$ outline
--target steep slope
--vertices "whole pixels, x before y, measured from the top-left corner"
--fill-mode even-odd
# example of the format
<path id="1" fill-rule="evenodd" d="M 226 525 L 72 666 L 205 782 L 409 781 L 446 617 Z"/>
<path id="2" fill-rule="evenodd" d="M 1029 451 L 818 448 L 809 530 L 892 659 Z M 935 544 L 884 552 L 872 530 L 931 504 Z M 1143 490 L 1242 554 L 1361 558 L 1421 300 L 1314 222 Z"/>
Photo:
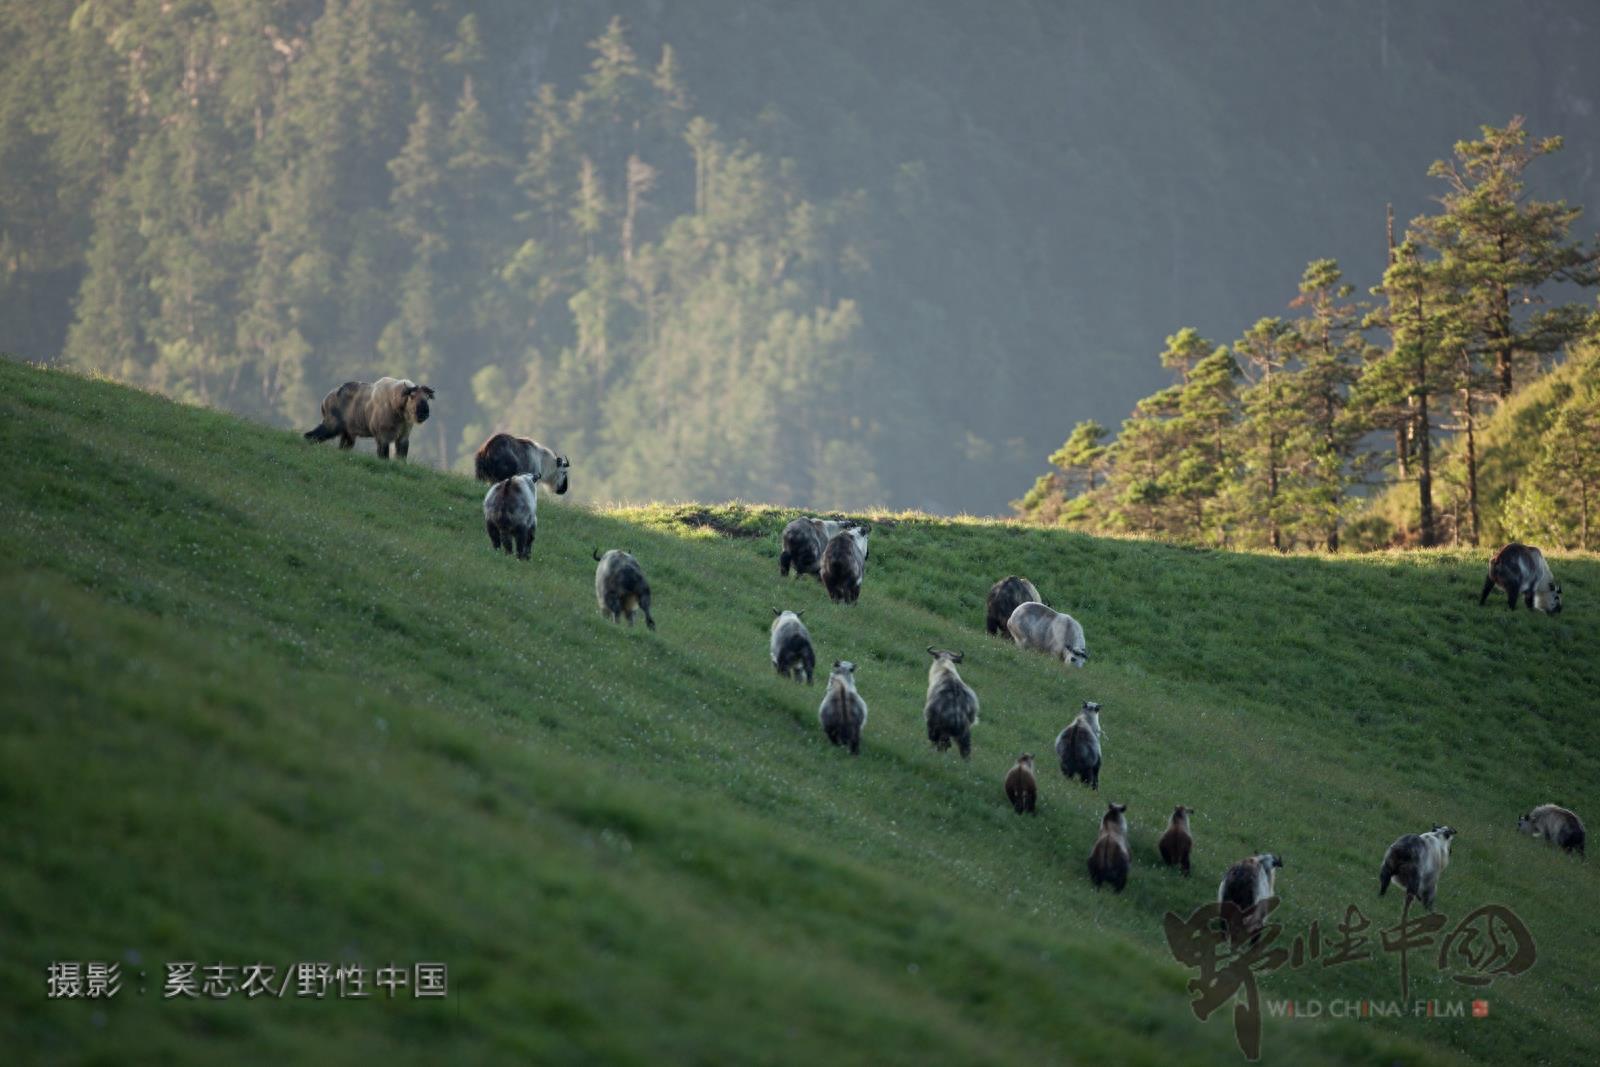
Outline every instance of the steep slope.
<path id="1" fill-rule="evenodd" d="M 1269 1062 L 1594 1060 L 1600 1028 L 1585 1007 L 1596 980 L 1592 870 L 1515 834 L 1515 815 L 1545 799 L 1599 812 L 1600 730 L 1591 719 L 1600 673 L 1590 647 L 1600 570 L 1591 559 L 1556 559 L 1571 607 L 1555 619 L 1475 606 L 1481 562 L 1445 552 L 1352 561 L 1217 554 L 989 524 L 880 515 L 860 605 L 832 607 L 814 583 L 780 583 L 772 547 L 785 513 L 740 507 L 595 513 L 547 496 L 531 565 L 489 553 L 474 482 L 306 445 L 298 437 L 87 379 L 0 362 L 0 437 L 11 465 L 0 487 L 0 821 L 1 1045 L 50 1062 L 145 1058 L 242 1062 L 382 1056 L 405 1061 L 986 1061 L 1238 1063 L 1227 1007 L 1201 1026 L 1162 937 L 1162 914 L 1206 902 L 1227 862 L 1264 847 L 1286 855 L 1280 916 L 1292 936 L 1358 902 L 1379 931 L 1399 914 L 1399 900 L 1372 895 L 1381 850 L 1399 833 L 1446 821 L 1462 832 L 1439 902 L 1453 919 L 1485 901 L 1513 902 L 1539 942 L 1535 969 L 1475 994 L 1412 956 L 1412 998 L 1490 997 L 1490 1019 L 1267 1023 Z M 162 999 L 165 963 L 358 961 L 366 966 L 439 960 L 451 966 L 445 1000 Z M 806 607 L 821 661 L 852 658 L 872 715 L 856 760 L 822 743 L 812 690 L 775 678 L 764 656 L 770 605 Z M 982 636 L 986 584 L 1022 572 L 1086 624 L 1093 663 L 1077 674 Z M 984 700 L 971 764 L 929 751 L 920 715 L 928 643 L 966 648 L 964 674 Z M 594 610 L 591 547 L 631 547 L 656 586 L 657 633 L 613 627 Z M 1263 981 L 1265 997 L 1398 998 L 1397 962 L 1384 955 L 1344 968 L 1283 970 Z M 1050 770 L 1050 741 L 1085 696 L 1105 703 L 1106 763 L 1097 795 Z M 1106 799 L 1129 803 L 1136 868 L 1124 894 L 1093 893 L 1082 868 Z M 50 960 L 121 960 L 125 988 L 109 1002 L 46 1000 Z M 1197 876 L 1188 882 L 1152 865 L 1161 818 L 1178 801 L 1196 806 Z M 1019 820 L 1001 796 L 1000 777 L 1022 749 L 1041 754 L 1041 814 Z"/>

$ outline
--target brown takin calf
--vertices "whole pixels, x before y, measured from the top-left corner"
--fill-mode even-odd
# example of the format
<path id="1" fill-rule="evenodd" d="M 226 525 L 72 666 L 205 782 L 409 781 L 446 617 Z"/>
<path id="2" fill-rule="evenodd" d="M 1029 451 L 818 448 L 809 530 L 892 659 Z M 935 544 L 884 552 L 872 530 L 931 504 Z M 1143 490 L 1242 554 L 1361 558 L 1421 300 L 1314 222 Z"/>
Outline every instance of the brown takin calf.
<path id="1" fill-rule="evenodd" d="M 383 377 L 370 384 L 356 381 L 347 382 L 326 396 L 321 406 L 322 422 L 304 434 L 306 439 L 318 443 L 337 437 L 340 449 L 352 449 L 357 438 L 372 437 L 376 442 L 378 457 L 388 459 L 392 449 L 396 458 L 407 458 L 411 430 L 429 418 L 429 401 L 436 393 L 430 386 L 417 384 L 407 379 Z"/>
<path id="2" fill-rule="evenodd" d="M 1017 814 L 1027 813 L 1036 815 L 1037 783 L 1034 767 L 1034 757 L 1028 753 L 1022 753 L 1004 779 L 1004 791 Z"/>
<path id="3" fill-rule="evenodd" d="M 1174 810 L 1167 829 L 1158 843 L 1159 852 L 1163 862 L 1169 866 L 1178 866 L 1186 877 L 1191 874 L 1191 857 L 1193 841 L 1189 828 L 1189 820 L 1192 810 L 1183 805 L 1177 805 Z"/>
<path id="4" fill-rule="evenodd" d="M 1544 804 L 1519 817 L 1518 830 L 1523 833 L 1542 838 L 1568 852 L 1574 852 L 1585 857 L 1586 831 L 1580 818 L 1572 811 L 1554 804 Z"/>
<path id="5" fill-rule="evenodd" d="M 1126 804 L 1110 803 L 1103 818 L 1101 831 L 1088 860 L 1088 869 L 1091 881 L 1096 889 L 1108 882 L 1118 894 L 1124 889 L 1131 869 L 1131 856 L 1127 842 Z"/>

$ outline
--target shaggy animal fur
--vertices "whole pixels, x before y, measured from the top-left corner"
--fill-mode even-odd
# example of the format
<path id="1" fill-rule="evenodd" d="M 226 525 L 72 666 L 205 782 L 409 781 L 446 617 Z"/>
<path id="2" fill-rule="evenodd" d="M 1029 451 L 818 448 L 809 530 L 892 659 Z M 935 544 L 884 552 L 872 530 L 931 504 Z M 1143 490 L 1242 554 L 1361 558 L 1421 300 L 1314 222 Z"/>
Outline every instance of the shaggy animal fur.
<path id="1" fill-rule="evenodd" d="M 1158 843 L 1158 848 L 1163 862 L 1169 866 L 1178 866 L 1186 877 L 1191 874 L 1191 857 L 1193 842 L 1189 827 L 1189 817 L 1193 810 L 1179 804 L 1174 810 L 1167 829 Z"/>
<path id="2" fill-rule="evenodd" d="M 1131 856 L 1127 842 L 1126 804 L 1111 803 L 1103 818 L 1100 832 L 1088 860 L 1088 869 L 1091 881 L 1096 889 L 1108 882 L 1118 894 L 1125 887 L 1131 867 Z"/>
<path id="3" fill-rule="evenodd" d="M 1007 629 L 1018 647 L 1036 650 L 1061 659 L 1068 666 L 1083 667 L 1086 663 L 1088 656 L 1083 628 L 1069 615 L 1057 612 L 1042 603 L 1023 603 L 1016 607 L 1007 621 Z"/>
<path id="4" fill-rule="evenodd" d="M 1523 833 L 1542 838 L 1568 852 L 1574 852 L 1585 857 L 1586 831 L 1583 823 L 1574 812 L 1554 804 L 1544 804 L 1518 818 L 1518 830 Z"/>
<path id="5" fill-rule="evenodd" d="M 926 651 L 934 658 L 929 670 L 929 682 L 924 711 L 928 738 L 939 752 L 947 751 L 952 742 L 956 743 L 963 759 L 969 758 L 971 751 L 971 727 L 978 722 L 979 702 L 975 691 L 962 680 L 955 666 L 965 658 L 962 652 L 936 649 L 930 645 Z"/>
<path id="6" fill-rule="evenodd" d="M 475 457 L 475 471 L 477 479 L 494 482 L 518 475 L 531 475 L 559 495 L 567 493 L 570 464 L 567 458 L 531 439 L 500 432 L 489 437 L 478 450 Z"/>
<path id="7" fill-rule="evenodd" d="M 856 603 L 859 595 L 868 553 L 868 529 L 860 526 L 852 526 L 842 530 L 829 540 L 823 552 L 820 573 L 821 580 L 831 599 L 836 602 Z"/>
<path id="8" fill-rule="evenodd" d="M 486 493 L 483 503 L 486 528 L 492 545 L 495 549 L 503 548 L 507 554 L 515 553 L 518 559 L 528 560 L 536 534 L 537 483 L 531 475 L 519 475 L 496 483 Z"/>
<path id="9" fill-rule="evenodd" d="M 1449 862 L 1451 843 L 1457 831 L 1447 826 L 1435 826 L 1431 831 L 1421 834 L 1406 834 L 1397 839 L 1387 850 L 1379 874 L 1379 895 L 1385 894 L 1392 879 L 1406 889 L 1407 897 L 1419 899 L 1428 911 L 1432 911 L 1440 875 Z"/>
<path id="10" fill-rule="evenodd" d="M 1225 909 L 1224 923 L 1232 940 L 1237 943 L 1247 937 L 1253 940 L 1259 936 L 1264 925 L 1268 910 L 1268 903 L 1275 895 L 1276 872 L 1285 866 L 1278 854 L 1263 852 L 1232 865 L 1225 873 L 1218 889 L 1218 903 L 1238 908 L 1237 920 L 1232 922 Z"/>
<path id="11" fill-rule="evenodd" d="M 376 442 L 378 457 L 388 459 L 392 448 L 397 458 L 407 458 L 411 429 L 429 418 L 429 401 L 436 393 L 430 386 L 416 384 L 408 379 L 384 377 L 372 383 L 348 381 L 326 396 L 321 405 L 322 423 L 303 434 L 307 440 L 319 443 L 337 437 L 340 449 L 352 449 L 357 438 L 372 437 Z"/>
<path id="12" fill-rule="evenodd" d="M 634 624 L 636 610 L 642 611 L 649 629 L 654 630 L 656 626 L 650 611 L 651 599 L 650 587 L 636 559 L 630 553 L 616 549 L 609 550 L 602 556 L 597 547 L 592 556 L 598 562 L 595 581 L 595 593 L 601 611 L 613 622 L 618 622 L 624 614 L 630 627 Z"/>
<path id="13" fill-rule="evenodd" d="M 787 524 L 781 536 L 780 575 L 787 577 L 792 566 L 796 578 L 809 574 L 819 577 L 823 552 L 828 542 L 845 528 L 854 524 L 846 521 L 826 520 L 802 516 Z"/>
<path id="14" fill-rule="evenodd" d="M 861 733 L 868 716 L 867 705 L 856 690 L 854 677 L 855 665 L 848 661 L 835 661 L 829 678 L 827 691 L 819 707 L 819 723 L 831 744 L 848 747 L 852 756 L 859 753 Z"/>
<path id="15" fill-rule="evenodd" d="M 812 682 L 815 663 L 815 655 L 809 633 L 800 617 L 804 612 L 781 611 L 774 606 L 773 611 L 775 617 L 770 629 L 770 656 L 777 673 L 808 684 Z"/>
<path id="16" fill-rule="evenodd" d="M 994 583 L 988 593 L 986 605 L 986 631 L 989 635 L 1006 634 L 1008 622 L 1015 609 L 1023 603 L 1042 602 L 1042 598 L 1032 583 L 1025 578 L 1014 576 L 1009 576 Z"/>
<path id="17" fill-rule="evenodd" d="M 1036 814 L 1037 784 L 1034 768 L 1034 757 L 1028 753 L 1023 753 L 1004 778 L 1004 791 L 1017 814 L 1027 813 Z"/>
<path id="18" fill-rule="evenodd" d="M 1101 745 L 1100 704 L 1090 701 L 1084 701 L 1079 715 L 1057 735 L 1055 746 L 1063 775 L 1069 778 L 1078 777 L 1094 790 L 1098 790 L 1098 780 L 1101 764 Z"/>
<path id="19" fill-rule="evenodd" d="M 1560 587 L 1554 580 L 1548 564 L 1539 549 L 1513 542 L 1500 549 L 1493 558 L 1480 595 L 1480 607 L 1484 604 L 1496 585 L 1506 592 L 1509 609 L 1515 610 L 1519 596 L 1529 608 L 1552 614 L 1559 613 L 1562 607 Z"/>

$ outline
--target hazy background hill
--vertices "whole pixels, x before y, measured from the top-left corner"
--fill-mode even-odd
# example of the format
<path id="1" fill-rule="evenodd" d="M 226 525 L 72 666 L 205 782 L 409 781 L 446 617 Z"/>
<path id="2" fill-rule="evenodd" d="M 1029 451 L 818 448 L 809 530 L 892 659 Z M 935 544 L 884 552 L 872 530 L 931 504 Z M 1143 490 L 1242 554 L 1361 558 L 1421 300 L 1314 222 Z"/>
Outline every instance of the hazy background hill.
<path id="1" fill-rule="evenodd" d="M 1402 221 L 1430 207 L 1426 166 L 1481 125 L 1518 115 L 1569 142 L 1535 177 L 1536 193 L 1600 204 L 1600 96 L 1589 63 L 1600 41 L 1595 10 L 1576 3 L 973 3 L 321 3 L 0 4 L 0 346 L 30 358 L 56 358 L 283 424 L 309 424 L 321 393 L 344 378 L 394 371 L 434 380 L 442 415 L 412 456 L 458 466 L 477 435 L 503 424 L 573 451 L 585 497 L 749 497 L 820 506 L 871 504 L 995 512 L 1020 493 L 1078 418 L 1115 422 L 1166 378 L 1155 354 L 1180 325 L 1225 338 L 1285 306 L 1308 259 L 1334 256 L 1361 287 L 1383 269 L 1385 201 Z M 619 14 L 623 25 L 604 50 L 588 47 Z"/>

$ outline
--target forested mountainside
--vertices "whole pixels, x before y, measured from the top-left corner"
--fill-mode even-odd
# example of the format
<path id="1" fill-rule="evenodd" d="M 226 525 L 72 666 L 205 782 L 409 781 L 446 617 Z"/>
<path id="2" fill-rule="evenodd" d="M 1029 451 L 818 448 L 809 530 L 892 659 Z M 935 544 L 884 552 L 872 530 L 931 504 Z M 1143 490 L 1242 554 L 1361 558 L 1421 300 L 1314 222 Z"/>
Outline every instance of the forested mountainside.
<path id="1" fill-rule="evenodd" d="M 1600 204 L 1600 101 L 1590 64 L 1600 38 L 1592 11 L 1567 3 L 1189 3 L 693 3 L 87 0 L 56 4 L 2 0 L 0 13 L 0 349 L 55 360 L 284 425 L 311 425 L 321 394 L 344 379 L 397 371 L 435 385 L 440 401 L 412 457 L 459 468 L 486 430 L 508 427 L 556 442 L 576 460 L 575 492 L 598 498 L 746 497 L 823 507 L 879 503 L 941 511 L 1002 509 L 1078 419 L 1114 424 L 1163 380 L 1162 339 L 1184 325 L 1223 338 L 1286 306 L 1307 261 L 1335 257 L 1358 286 L 1376 285 L 1384 265 L 1384 203 L 1403 221 L 1428 208 L 1427 164 L 1483 124 L 1526 114 L 1530 128 L 1568 137 L 1537 181 L 1575 203 Z"/>

